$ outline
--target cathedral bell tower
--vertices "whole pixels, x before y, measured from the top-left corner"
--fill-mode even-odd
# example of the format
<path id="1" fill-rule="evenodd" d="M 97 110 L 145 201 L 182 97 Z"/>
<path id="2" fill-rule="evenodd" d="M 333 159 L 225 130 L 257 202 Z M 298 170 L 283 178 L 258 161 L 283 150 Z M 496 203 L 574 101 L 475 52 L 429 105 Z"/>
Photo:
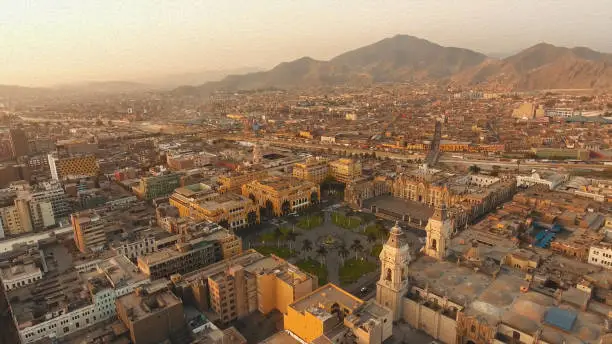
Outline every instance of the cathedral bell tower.
<path id="1" fill-rule="evenodd" d="M 451 239 L 452 229 L 452 222 L 448 217 L 446 205 L 443 204 L 435 209 L 433 214 L 428 221 L 425 230 L 427 234 L 427 241 L 424 249 L 424 253 L 429 256 L 436 258 L 440 260 L 446 258 Z"/>
<path id="2" fill-rule="evenodd" d="M 381 268 L 381 275 L 377 285 L 376 301 L 380 304 L 392 310 L 394 322 L 400 318 L 402 306 L 402 298 L 408 291 L 408 265 L 411 259 L 410 252 L 410 248 L 405 234 L 396 222 L 396 225 L 391 229 L 388 240 L 383 247 L 380 254 Z"/>

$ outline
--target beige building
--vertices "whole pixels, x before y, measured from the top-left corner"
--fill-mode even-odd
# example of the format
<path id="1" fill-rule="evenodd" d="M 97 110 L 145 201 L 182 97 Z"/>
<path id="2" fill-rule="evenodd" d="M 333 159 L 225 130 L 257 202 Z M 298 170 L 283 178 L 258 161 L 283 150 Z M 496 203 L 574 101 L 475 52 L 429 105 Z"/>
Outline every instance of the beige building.
<path id="1" fill-rule="evenodd" d="M 351 159 L 342 158 L 334 161 L 329 162 L 329 175 L 341 183 L 348 184 L 362 177 L 362 166 L 360 161 Z"/>
<path id="2" fill-rule="evenodd" d="M 82 253 L 102 251 L 107 243 L 106 231 L 107 229 L 108 221 L 101 216 L 94 209 L 82 212 L 71 214 L 71 222 L 74 234 L 74 240 L 77 247 Z"/>
<path id="3" fill-rule="evenodd" d="M 33 231 L 33 226 L 30 215 L 30 209 L 27 200 L 16 198 L 13 205 L 1 208 L 0 209 L 0 225 L 2 226 L 2 230 L 5 235 L 16 235 Z"/>
<path id="4" fill-rule="evenodd" d="M 318 158 L 308 158 L 305 162 L 301 162 L 294 164 L 293 169 L 293 177 L 304 180 L 319 184 L 324 181 L 328 174 L 328 163 L 326 159 L 317 157 Z"/>
<path id="5" fill-rule="evenodd" d="M 265 257 L 252 249 L 234 257 L 231 261 L 223 261 L 173 279 L 181 295 L 189 297 L 201 311 L 213 311 L 218 316 L 218 320 L 224 323 L 243 317 L 256 311 L 267 314 L 274 309 L 286 314 L 288 305 L 311 292 L 317 285 L 316 278 L 284 260 L 275 256 Z"/>
<path id="6" fill-rule="evenodd" d="M 512 113 L 512 117 L 520 119 L 531 119 L 540 118 L 545 116 L 545 111 L 542 105 L 538 106 L 533 103 L 522 103 L 518 108 L 514 109 Z"/>
<path id="7" fill-rule="evenodd" d="M 260 180 L 250 182 L 242 187 L 242 195 L 251 199 L 261 208 L 263 208 L 267 215 L 282 216 L 310 206 L 320 200 L 320 186 L 312 182 L 291 177 L 279 175 Z"/>

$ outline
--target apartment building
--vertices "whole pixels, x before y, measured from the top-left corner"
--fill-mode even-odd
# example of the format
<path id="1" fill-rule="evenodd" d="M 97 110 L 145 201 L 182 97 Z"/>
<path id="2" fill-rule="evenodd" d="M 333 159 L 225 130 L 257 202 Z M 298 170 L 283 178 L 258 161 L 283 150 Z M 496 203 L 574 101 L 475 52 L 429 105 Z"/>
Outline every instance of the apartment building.
<path id="1" fill-rule="evenodd" d="M 348 184 L 362 177 L 362 167 L 361 162 L 357 160 L 351 159 L 342 158 L 334 161 L 329 162 L 329 175 L 339 182 L 346 184 Z"/>
<path id="2" fill-rule="evenodd" d="M 94 210 L 85 211 L 71 214 L 71 223 L 73 230 L 75 243 L 77 247 L 82 253 L 102 251 L 107 244 L 106 231 L 106 227 L 109 222 Z"/>
<path id="3" fill-rule="evenodd" d="M 314 183 L 319 184 L 324 181 L 328 174 L 328 163 L 327 159 L 318 157 L 316 158 L 310 158 L 303 162 L 299 162 L 294 164 L 292 173 L 295 178 L 309 181 Z"/>
<path id="4" fill-rule="evenodd" d="M 302 271 L 295 266 L 280 258 L 273 255 L 266 257 L 252 249 L 234 257 L 231 261 L 223 261 L 179 277 L 174 282 L 181 295 L 194 295 L 193 301 L 201 311 L 213 311 L 221 322 L 226 323 L 243 317 L 256 311 L 267 314 L 275 309 L 286 314 L 287 306 L 296 300 L 306 295 L 318 286 L 316 277 Z"/>
<path id="5" fill-rule="evenodd" d="M 266 215 L 271 216 L 281 216 L 308 207 L 312 204 L 320 201 L 320 186 L 312 182 L 282 175 L 278 175 L 260 180 L 250 182 L 242 187 L 242 195 L 247 197 L 254 201 L 259 207 L 265 209 Z"/>
<path id="6" fill-rule="evenodd" d="M 94 155 L 86 154 L 67 156 L 61 156 L 54 152 L 47 156 L 52 178 L 56 180 L 62 180 L 70 178 L 90 177 L 97 176 L 99 172 L 99 166 L 97 160 Z"/>
<path id="7" fill-rule="evenodd" d="M 221 227 L 213 223 L 202 222 L 196 228 L 192 228 L 190 233 L 183 234 L 183 237 L 173 246 L 164 248 L 152 253 L 139 256 L 137 260 L 140 270 L 153 279 L 168 277 L 177 273 L 187 273 L 224 259 L 228 259 L 242 252 L 242 244 L 240 238 Z"/>

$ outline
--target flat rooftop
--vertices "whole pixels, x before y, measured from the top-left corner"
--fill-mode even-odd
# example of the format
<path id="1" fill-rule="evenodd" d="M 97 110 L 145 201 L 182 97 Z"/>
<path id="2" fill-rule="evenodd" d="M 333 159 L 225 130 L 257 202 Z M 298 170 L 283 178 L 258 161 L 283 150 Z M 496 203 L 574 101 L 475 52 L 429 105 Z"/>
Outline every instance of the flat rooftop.
<path id="1" fill-rule="evenodd" d="M 117 302 L 121 303 L 125 309 L 131 309 L 131 316 L 133 323 L 147 318 L 167 308 L 183 303 L 180 299 L 169 290 L 163 287 L 167 282 L 164 280 L 160 282 L 151 284 L 147 287 L 142 288 L 148 292 L 140 295 L 136 292 L 125 295 L 117 299 Z"/>
<path id="2" fill-rule="evenodd" d="M 351 310 L 351 311 L 363 304 L 362 300 L 334 285 L 331 283 L 321 287 L 291 304 L 290 306 L 299 312 L 310 311 L 314 309 L 330 309 L 333 304 L 337 303 Z"/>
<path id="3" fill-rule="evenodd" d="M 283 331 L 278 332 L 262 341 L 258 343 L 261 344 L 303 344 L 304 342 L 300 340 L 299 340 L 293 335 L 284 329 Z"/>

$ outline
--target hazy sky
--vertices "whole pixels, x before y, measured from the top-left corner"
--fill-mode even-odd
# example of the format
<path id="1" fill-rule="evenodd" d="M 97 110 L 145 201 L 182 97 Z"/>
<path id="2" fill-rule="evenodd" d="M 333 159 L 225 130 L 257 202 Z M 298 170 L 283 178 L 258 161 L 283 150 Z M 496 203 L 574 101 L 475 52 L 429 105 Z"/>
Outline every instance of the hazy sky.
<path id="1" fill-rule="evenodd" d="M 278 0 L 214 1 L 170 0 L 0 0 L 0 84 L 42 85 L 89 80 L 133 80 L 144 76 L 241 67 L 256 67 L 269 68 L 280 62 L 295 59 L 306 55 L 319 59 L 327 59 L 345 51 L 400 33 L 422 37 L 443 45 L 461 46 L 486 53 L 513 52 L 542 41 L 565 46 L 581 45 L 612 53 L 612 0 L 404 0 L 392 1 Z"/>

